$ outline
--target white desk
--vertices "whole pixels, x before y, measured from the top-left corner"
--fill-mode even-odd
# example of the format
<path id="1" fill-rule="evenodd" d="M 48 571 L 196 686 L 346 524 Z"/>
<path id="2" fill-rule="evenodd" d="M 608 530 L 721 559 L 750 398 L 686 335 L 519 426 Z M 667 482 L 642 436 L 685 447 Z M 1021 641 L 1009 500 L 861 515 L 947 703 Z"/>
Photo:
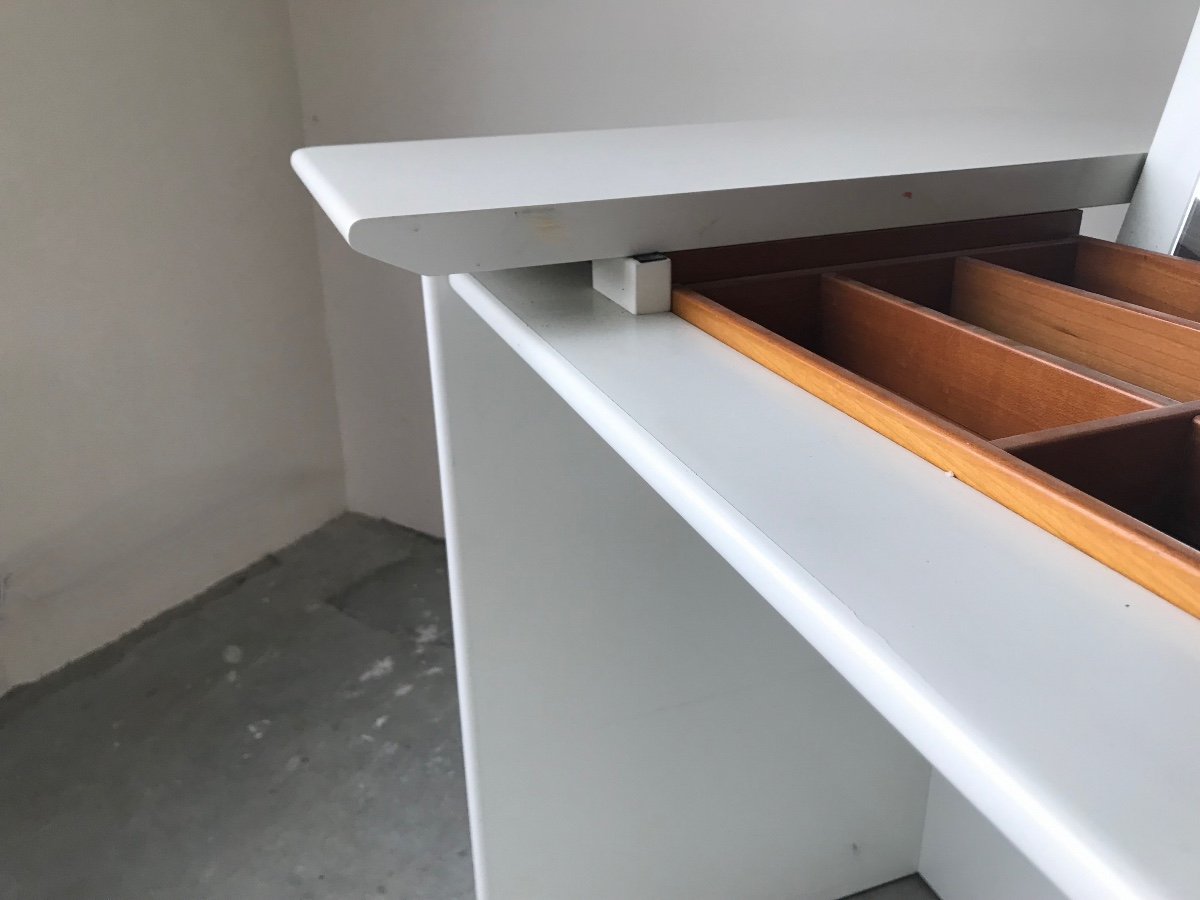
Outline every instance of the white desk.
<path id="1" fill-rule="evenodd" d="M 673 212 L 686 200 L 721 215 L 745 202 L 729 184 L 704 194 L 715 173 L 666 184 L 665 197 L 568 197 L 561 137 L 523 137 L 508 155 L 485 152 L 492 141 L 302 150 L 296 167 L 354 245 L 425 272 L 476 867 L 481 897 L 502 900 L 581 898 L 833 898 L 920 870 L 945 897 L 1191 897 L 1200 889 L 1200 784 L 1191 755 L 1200 742 L 1200 623 L 671 315 L 631 316 L 591 290 L 586 264 L 443 276 L 486 251 L 494 234 L 518 264 L 612 256 L 622 228 L 648 203 Z M 733 224 L 719 243 L 808 234 L 821 217 L 876 227 L 914 223 L 878 181 L 888 160 L 927 175 L 929 196 L 956 199 L 950 219 L 1127 200 L 1137 173 L 1128 144 L 1089 127 L 1039 143 L 1040 125 L 1010 126 L 1007 151 L 965 134 L 953 160 L 891 155 L 886 139 L 858 155 L 825 197 L 858 203 L 852 214 L 796 203 L 788 185 L 812 185 L 832 172 L 801 155 L 791 176 L 772 169 L 780 199 L 768 226 Z M 529 233 L 508 189 L 479 192 L 474 214 L 465 185 L 490 179 L 529 190 L 530 204 L 572 207 L 565 232 Z M 401 184 L 441 177 L 466 165 L 441 212 L 432 181 L 419 188 L 422 209 L 401 202 Z M 625 248 L 676 250 L 698 239 L 693 226 L 662 216 L 661 244 Z M 613 133 L 598 133 L 593 165 L 612 160 Z M 1029 206 L 1049 179 L 1054 204 Z M 696 133 L 683 129 L 666 140 L 692 147 Z M 614 173 L 609 189 L 635 192 Z M 732 156 L 714 166 L 728 182 Z M 1023 209 L 1008 208 L 1014 184 Z"/>

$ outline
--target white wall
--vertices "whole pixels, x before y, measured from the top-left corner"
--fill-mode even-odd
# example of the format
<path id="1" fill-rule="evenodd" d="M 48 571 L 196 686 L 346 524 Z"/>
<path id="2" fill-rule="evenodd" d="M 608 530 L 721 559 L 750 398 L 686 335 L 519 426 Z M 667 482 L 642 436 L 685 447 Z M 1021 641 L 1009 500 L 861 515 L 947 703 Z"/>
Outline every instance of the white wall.
<path id="1" fill-rule="evenodd" d="M 312 144 L 785 116 L 832 107 L 869 113 L 880 108 L 1017 107 L 1088 112 L 1136 123 L 1152 134 L 1196 11 L 1196 0 L 1133 3 L 1115 0 L 805 0 L 745 0 L 719 3 L 694 0 L 340 0 L 290 0 L 308 143 Z M 433 531 L 440 517 L 418 279 L 353 254 L 323 221 L 319 233 L 351 507 Z M 1115 234 L 1110 214 L 1099 228 Z"/>
<path id="2" fill-rule="evenodd" d="M 0 607 L 0 687 L 39 676 L 113 638 L 322 522 L 343 508 L 341 463 L 310 206 L 287 166 L 288 152 L 301 142 L 300 110 L 284 0 L 113 0 L 102 4 L 61 0 L 4 0 L 0 5 L 0 574 L 9 576 Z"/>

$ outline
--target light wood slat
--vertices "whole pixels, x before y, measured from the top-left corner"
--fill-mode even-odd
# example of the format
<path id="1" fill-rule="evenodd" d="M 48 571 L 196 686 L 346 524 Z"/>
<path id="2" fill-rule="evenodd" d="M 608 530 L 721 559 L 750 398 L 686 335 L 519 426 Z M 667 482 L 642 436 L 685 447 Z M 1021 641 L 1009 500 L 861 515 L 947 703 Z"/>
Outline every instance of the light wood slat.
<path id="1" fill-rule="evenodd" d="M 1073 280 L 1079 239 L 1072 239 L 981 251 L 972 251 L 966 255 L 1063 284 L 1070 284 Z"/>
<path id="2" fill-rule="evenodd" d="M 893 258 L 882 258 L 850 264 L 827 264 L 806 268 L 796 268 L 806 257 L 792 259 L 793 266 L 785 270 L 761 274 L 744 275 L 701 282 L 683 282 L 675 271 L 675 281 L 738 311 L 742 304 L 758 306 L 786 301 L 798 293 L 815 296 L 818 276 L 822 274 L 840 274 L 944 313 L 949 308 L 955 261 L 967 252 L 973 257 L 983 259 L 1053 280 L 1069 281 L 1073 273 L 1077 238 L 949 251 Z"/>
<path id="3" fill-rule="evenodd" d="M 692 289 L 796 342 L 809 346 L 819 332 L 819 299 L 820 275 L 830 273 L 841 274 L 940 312 L 949 311 L 956 259 L 963 253 L 958 250 L 919 256 L 877 260 L 847 267 L 842 265 L 743 276 L 687 285 Z M 972 250 L 972 255 L 1047 277 L 1069 279 L 1074 264 L 1075 238 Z"/>
<path id="4" fill-rule="evenodd" d="M 714 337 L 1004 505 L 1011 510 L 1195 616 L 1200 616 L 1200 553 L 1141 522 L 1003 452 L 964 429 L 954 425 L 735 314 L 693 291 L 678 288 L 673 295 L 674 313 Z"/>
<path id="5" fill-rule="evenodd" d="M 994 440 L 993 446 L 1011 453 L 1017 453 L 1026 448 L 1070 439 L 1076 436 L 1118 430 L 1163 419 L 1177 418 L 1181 415 L 1200 415 L 1200 401 L 1192 401 L 1127 414 L 1122 416 L 1073 424 Z"/>
<path id="6" fill-rule="evenodd" d="M 957 263 L 950 311 L 953 316 L 1001 335 L 1149 389 L 1178 401 L 1200 399 L 1200 324 L 1144 310 L 1127 303 L 1092 294 L 979 260 L 963 258 Z"/>
<path id="7" fill-rule="evenodd" d="M 1200 321 L 1200 263 L 1146 250 L 1088 238 L 1080 238 L 1078 247 L 1074 278 L 1075 287 L 1193 321 Z"/>
<path id="8" fill-rule="evenodd" d="M 1112 416 L 1160 405 L 1132 388 L 1104 382 L 1059 361 L 1039 355 L 983 331 L 965 326 L 943 315 L 840 276 L 825 276 L 822 285 L 822 337 L 820 351 L 826 358 L 988 439 Z"/>

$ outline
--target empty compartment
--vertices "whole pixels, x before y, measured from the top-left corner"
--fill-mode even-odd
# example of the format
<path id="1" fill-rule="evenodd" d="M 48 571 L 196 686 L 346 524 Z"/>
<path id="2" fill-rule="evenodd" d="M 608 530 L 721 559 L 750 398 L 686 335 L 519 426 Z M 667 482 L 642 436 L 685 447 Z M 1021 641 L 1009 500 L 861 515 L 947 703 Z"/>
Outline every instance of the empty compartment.
<path id="1" fill-rule="evenodd" d="M 1194 321 L 1200 321 L 1200 262 L 1094 239 L 1083 237 L 1061 243 L 1057 248 L 1042 254 L 1001 251 L 973 255 L 1004 266 L 1156 311 Z"/>
<path id="2" fill-rule="evenodd" d="M 1033 435 L 1006 448 L 1008 452 L 1052 476 L 1178 540 L 1200 548 L 1200 417 L 1200 404 L 1192 403 L 1130 418 L 1042 436 Z"/>
<path id="3" fill-rule="evenodd" d="M 940 312 L 951 314 L 957 263 L 963 255 L 955 253 L 887 261 L 840 269 L 841 274 Z M 971 251 L 974 258 L 996 262 L 1024 272 L 1031 272 L 1053 281 L 1059 281 L 1069 273 L 1074 258 L 1075 240 L 1061 240 Z"/>
<path id="4" fill-rule="evenodd" d="M 1127 386 L 1085 372 L 969 326 L 964 326 L 935 312 L 843 277 L 824 275 L 816 302 L 820 310 L 811 317 L 816 326 L 801 344 L 830 361 L 984 438 L 992 439 L 1156 407 L 1157 403 Z"/>
<path id="5" fill-rule="evenodd" d="M 821 274 L 806 272 L 763 278 L 742 278 L 694 286 L 697 292 L 736 313 L 789 340 L 808 348 L 819 342 L 821 326 Z"/>
<path id="6" fill-rule="evenodd" d="M 975 259 L 962 258 L 957 261 L 948 313 L 966 322 L 1143 387 L 1178 401 L 1200 399 L 1200 324 L 1149 310 Z"/>

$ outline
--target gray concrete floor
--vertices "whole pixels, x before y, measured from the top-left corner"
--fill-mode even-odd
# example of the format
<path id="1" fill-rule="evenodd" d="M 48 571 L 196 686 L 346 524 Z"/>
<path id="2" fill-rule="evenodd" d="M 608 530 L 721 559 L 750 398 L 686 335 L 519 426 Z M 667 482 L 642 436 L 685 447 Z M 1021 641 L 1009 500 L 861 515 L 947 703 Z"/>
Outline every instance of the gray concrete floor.
<path id="1" fill-rule="evenodd" d="M 443 544 L 398 526 L 347 514 L 139 631 L 48 679 L 0 698 L 0 896 L 6 900 L 226 900 L 388 898 L 465 900 L 473 895 Z M 925 900 L 933 896 L 917 878 L 858 895 L 873 900 Z"/>

